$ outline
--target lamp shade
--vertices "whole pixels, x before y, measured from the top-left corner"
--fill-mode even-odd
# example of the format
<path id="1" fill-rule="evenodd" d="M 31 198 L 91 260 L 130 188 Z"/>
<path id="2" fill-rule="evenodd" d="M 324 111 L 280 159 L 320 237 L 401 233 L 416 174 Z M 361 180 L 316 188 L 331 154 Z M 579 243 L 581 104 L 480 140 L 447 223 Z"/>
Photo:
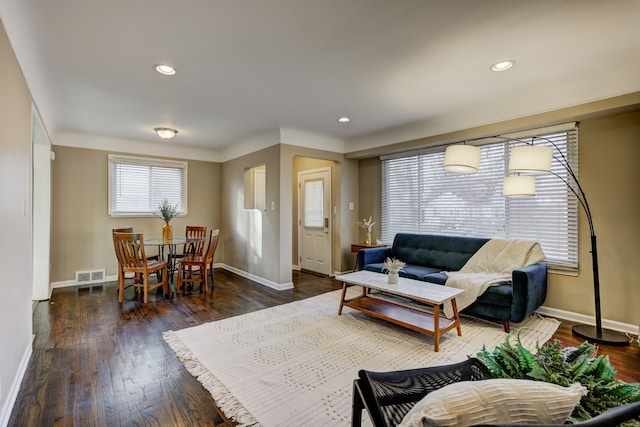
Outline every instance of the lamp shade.
<path id="1" fill-rule="evenodd" d="M 551 163 L 553 155 L 553 148 L 548 146 L 542 146 L 526 145 L 524 146 L 518 146 L 511 149 L 509 164 L 509 172 L 524 173 L 548 173 L 551 169 Z"/>
<path id="2" fill-rule="evenodd" d="M 467 174 L 476 173 L 479 167 L 481 156 L 481 150 L 479 147 L 468 145 L 451 145 L 446 148 L 445 154 L 444 165 L 444 170 L 451 172 Z"/>
<path id="3" fill-rule="evenodd" d="M 535 180 L 535 176 L 508 176 L 504 178 L 503 187 L 503 196 L 508 197 L 531 197 L 535 196 L 535 191 L 536 187 Z"/>

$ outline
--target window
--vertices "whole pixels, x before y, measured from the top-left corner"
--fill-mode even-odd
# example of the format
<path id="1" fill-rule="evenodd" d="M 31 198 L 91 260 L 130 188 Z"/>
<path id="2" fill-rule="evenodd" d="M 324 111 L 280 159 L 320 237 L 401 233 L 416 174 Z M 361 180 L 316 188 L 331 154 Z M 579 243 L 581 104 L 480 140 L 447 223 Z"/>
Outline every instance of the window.
<path id="1" fill-rule="evenodd" d="M 172 205 L 176 205 L 180 215 L 185 215 L 187 211 L 187 162 L 182 162 L 143 158 L 109 155 L 109 216 L 150 216 L 159 211 L 159 206 L 165 198 Z"/>
<path id="2" fill-rule="evenodd" d="M 540 243 L 550 265 L 556 270 L 565 270 L 573 273 L 577 272 L 577 236 L 578 202 L 572 192 L 560 178 L 569 181 L 566 170 L 557 159 L 561 151 L 577 175 L 577 129 L 573 125 L 571 129 L 535 135 L 543 139 L 535 139 L 535 145 L 555 145 L 552 174 L 536 175 L 536 196 L 528 198 L 506 198 L 502 196 L 503 179 L 507 174 L 509 152 L 512 147 L 531 141 L 531 136 L 496 142 L 495 138 L 479 147 L 483 150 L 479 173 L 469 175 L 449 173 L 443 169 L 444 147 L 408 156 L 382 158 L 382 240 L 390 243 L 397 232 L 412 232 L 482 237 L 530 239 Z"/>

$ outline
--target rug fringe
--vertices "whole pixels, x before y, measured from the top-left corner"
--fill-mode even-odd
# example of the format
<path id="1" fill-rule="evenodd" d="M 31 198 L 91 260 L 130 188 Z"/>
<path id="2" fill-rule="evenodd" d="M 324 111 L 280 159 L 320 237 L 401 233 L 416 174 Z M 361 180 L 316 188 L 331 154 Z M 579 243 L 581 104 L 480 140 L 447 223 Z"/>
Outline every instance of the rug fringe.
<path id="1" fill-rule="evenodd" d="M 163 333 L 163 337 L 165 341 L 174 352 L 190 374 L 194 376 L 209 392 L 218 407 L 227 417 L 236 422 L 238 426 L 248 427 L 253 426 L 259 426 L 258 422 L 215 376 L 205 367 L 201 363 L 176 335 L 174 331 L 170 330 Z"/>

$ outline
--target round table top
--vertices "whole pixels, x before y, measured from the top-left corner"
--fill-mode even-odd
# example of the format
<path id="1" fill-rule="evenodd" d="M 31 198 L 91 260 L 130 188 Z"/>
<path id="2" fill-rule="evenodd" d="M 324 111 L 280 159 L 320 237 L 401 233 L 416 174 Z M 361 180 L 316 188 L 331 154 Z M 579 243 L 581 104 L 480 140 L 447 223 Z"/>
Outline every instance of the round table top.
<path id="1" fill-rule="evenodd" d="M 172 245 L 193 243 L 205 241 L 207 239 L 195 239 L 191 238 L 187 239 L 186 237 L 174 237 L 171 239 L 155 238 L 145 239 L 144 242 L 145 245 L 155 246 Z"/>

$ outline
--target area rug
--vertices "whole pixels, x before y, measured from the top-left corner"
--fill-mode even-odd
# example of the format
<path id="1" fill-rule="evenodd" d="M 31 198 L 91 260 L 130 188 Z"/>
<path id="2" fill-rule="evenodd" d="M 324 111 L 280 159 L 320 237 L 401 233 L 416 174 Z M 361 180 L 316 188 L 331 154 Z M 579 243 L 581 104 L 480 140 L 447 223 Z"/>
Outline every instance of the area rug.
<path id="1" fill-rule="evenodd" d="M 441 340 L 439 353 L 433 351 L 433 338 L 345 308 L 341 316 L 337 315 L 341 291 L 334 291 L 319 296 L 181 330 L 164 332 L 164 338 L 191 374 L 201 382 L 227 417 L 242 426 L 350 426 L 352 383 L 359 369 L 386 371 L 447 364 L 461 361 L 481 350 L 483 345 L 490 349 L 503 342 L 506 336 L 501 325 L 463 316 L 461 338 L 454 331 L 447 333 Z M 532 316 L 520 324 L 512 324 L 512 331 L 520 330 L 520 338 L 525 346 L 532 349 L 550 339 L 560 324 L 558 320 Z"/>

